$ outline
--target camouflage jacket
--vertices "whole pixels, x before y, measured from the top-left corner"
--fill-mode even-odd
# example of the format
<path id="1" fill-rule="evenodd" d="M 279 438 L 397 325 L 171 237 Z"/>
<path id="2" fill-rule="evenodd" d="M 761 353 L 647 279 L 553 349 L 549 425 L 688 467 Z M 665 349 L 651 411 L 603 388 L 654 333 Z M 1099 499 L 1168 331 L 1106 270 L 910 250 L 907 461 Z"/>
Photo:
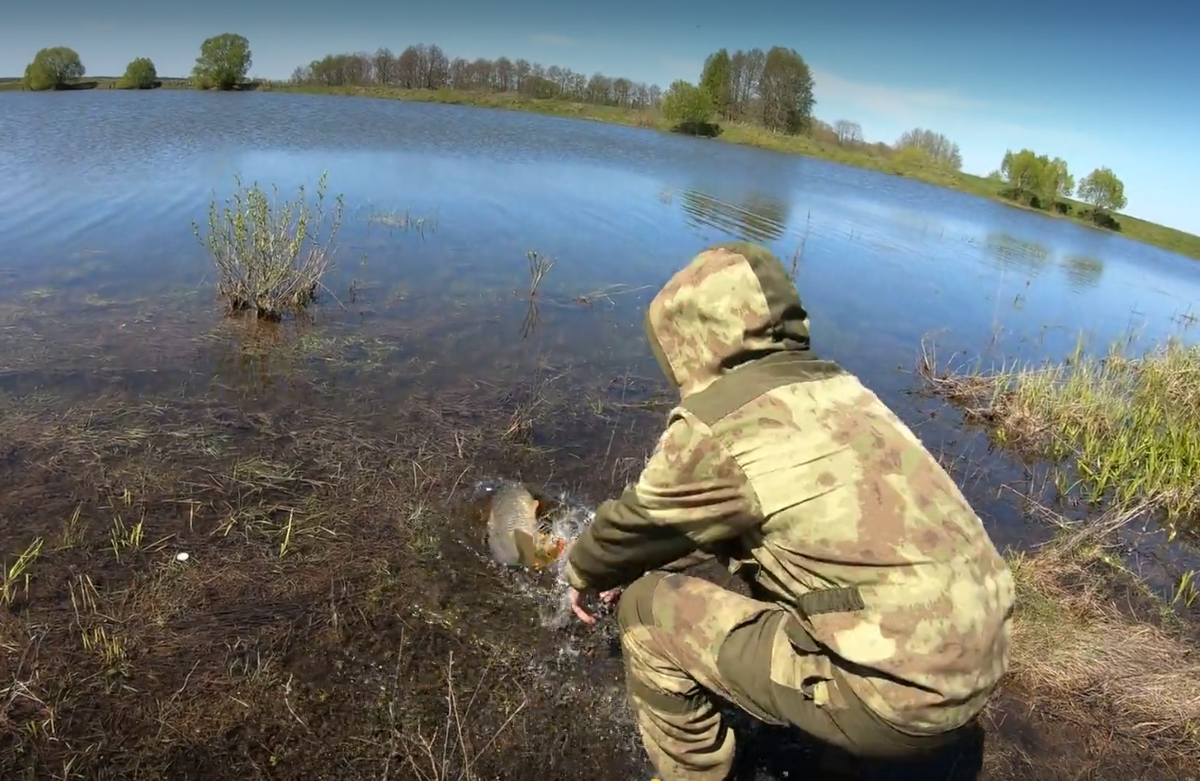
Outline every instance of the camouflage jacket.
<path id="1" fill-rule="evenodd" d="M 600 590 L 627 584 L 645 572 L 698 553 L 713 553 L 772 600 L 789 607 L 842 670 L 855 670 L 845 681 L 866 705 L 896 727 L 914 734 L 942 732 L 966 722 L 979 711 L 1006 669 L 1014 589 L 1010 571 L 960 490 L 907 426 L 852 374 L 810 352 L 808 316 L 779 259 L 759 246 L 739 243 L 713 246 L 672 277 L 650 305 L 645 324 L 658 362 L 682 396 L 637 483 L 597 509 L 595 521 L 569 550 L 567 576 L 577 590 Z M 804 594 L 835 589 L 854 591 L 858 608 L 840 612 L 804 611 Z"/>

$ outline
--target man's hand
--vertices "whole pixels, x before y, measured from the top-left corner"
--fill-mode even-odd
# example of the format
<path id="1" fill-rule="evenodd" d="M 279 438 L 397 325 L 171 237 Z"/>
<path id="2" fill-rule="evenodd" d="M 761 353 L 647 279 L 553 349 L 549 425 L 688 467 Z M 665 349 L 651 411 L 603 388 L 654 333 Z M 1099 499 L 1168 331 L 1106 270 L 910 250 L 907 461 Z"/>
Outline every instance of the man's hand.
<path id="1" fill-rule="evenodd" d="M 569 600 L 572 611 L 583 623 L 590 626 L 596 624 L 596 618 L 583 607 L 583 595 L 576 588 L 569 588 Z M 619 599 L 622 589 L 618 588 L 599 593 L 599 598 L 606 604 L 615 604 Z"/>

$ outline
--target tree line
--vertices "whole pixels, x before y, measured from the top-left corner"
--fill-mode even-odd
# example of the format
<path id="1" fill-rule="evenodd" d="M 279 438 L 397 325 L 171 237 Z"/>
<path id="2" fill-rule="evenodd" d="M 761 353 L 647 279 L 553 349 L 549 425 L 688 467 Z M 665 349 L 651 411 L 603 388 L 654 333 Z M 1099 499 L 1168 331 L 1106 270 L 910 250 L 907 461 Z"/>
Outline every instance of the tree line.
<path id="1" fill-rule="evenodd" d="M 460 57 L 451 58 L 437 45 L 418 44 L 406 47 L 398 56 L 386 47 L 373 52 L 332 54 L 295 69 L 290 79 L 293 84 L 333 87 L 354 86 L 380 86 L 407 89 L 477 91 L 517 94 L 532 98 L 565 100 L 633 109 L 646 109 L 658 106 L 661 98 L 661 88 L 622 77 L 613 78 L 597 72 L 590 76 L 559 66 L 503 57 L 493 60 L 478 58 L 470 61 Z"/>
<path id="2" fill-rule="evenodd" d="M 253 59 L 248 40 L 244 37 L 233 33 L 225 33 L 203 40 L 192 74 L 193 85 L 202 89 L 233 89 L 244 83 Z M 86 69 L 78 53 L 69 47 L 58 46 L 40 49 L 25 69 L 23 87 L 36 91 L 68 89 L 85 75 Z M 160 84 L 155 64 L 148 58 L 138 57 L 129 63 L 124 74 L 118 81 L 118 86 L 130 89 L 150 89 Z"/>
<path id="3" fill-rule="evenodd" d="M 829 124 L 815 117 L 814 78 L 804 58 L 793 49 L 778 46 L 768 49 L 718 50 L 706 58 L 696 83 L 676 79 L 665 92 L 656 85 L 595 73 L 589 76 L 564 67 L 502 57 L 497 59 L 449 57 L 438 45 L 415 44 L 396 55 L 386 46 L 375 51 L 329 55 L 294 69 L 290 83 L 325 87 L 378 86 L 406 89 L 473 91 L 515 94 L 538 99 L 554 99 L 639 110 L 656 110 L 682 132 L 714 134 L 721 131 L 718 122 L 754 125 L 778 134 L 807 136 L 824 143 L 857 150 L 876 157 L 900 156 L 953 171 L 961 171 L 962 157 L 958 145 L 942 134 L 920 127 L 903 133 L 894 144 L 866 142 L 860 124 L 843 118 Z M 999 168 L 989 176 L 1007 185 L 1003 195 L 1034 208 L 1069 213 L 1072 194 L 1092 208 L 1080 215 L 1108 228 L 1120 229 L 1110 214 L 1126 207 L 1123 182 L 1107 167 L 1098 168 L 1076 184 L 1065 161 L 1024 149 L 1018 152 L 1006 151 Z M 203 40 L 191 77 L 197 88 L 231 90 L 243 84 L 253 59 L 248 40 L 239 34 L 225 33 Z M 32 90 L 65 89 L 86 73 L 79 55 L 67 46 L 40 49 L 25 70 L 24 85 Z M 159 84 L 154 62 L 140 57 L 130 62 L 118 86 L 147 89 Z"/>
<path id="4" fill-rule="evenodd" d="M 1034 208 L 1066 214 L 1071 214 L 1071 206 L 1065 200 L 1073 196 L 1092 208 L 1078 215 L 1110 229 L 1119 230 L 1119 225 L 1111 214 L 1125 208 L 1127 204 L 1123 183 L 1109 167 L 1099 167 L 1079 181 L 1077 186 L 1066 161 L 1059 157 L 1051 158 L 1028 149 L 1017 151 L 1007 150 L 998 169 L 990 174 L 991 178 L 1008 184 L 1005 195 L 1014 200 Z"/>

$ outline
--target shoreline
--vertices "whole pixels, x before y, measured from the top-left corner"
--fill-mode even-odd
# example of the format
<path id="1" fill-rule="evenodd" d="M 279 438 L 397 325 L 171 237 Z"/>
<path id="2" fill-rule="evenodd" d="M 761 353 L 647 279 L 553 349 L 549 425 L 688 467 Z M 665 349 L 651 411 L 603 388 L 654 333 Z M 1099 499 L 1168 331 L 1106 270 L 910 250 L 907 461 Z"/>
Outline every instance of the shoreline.
<path id="1" fill-rule="evenodd" d="M 722 123 L 722 133 L 711 140 L 822 160 L 914 180 L 990 200 L 1005 206 L 1054 219 L 1066 220 L 1105 234 L 1119 236 L 1200 261 L 1200 236 L 1136 218 L 1126 214 L 1117 214 L 1123 230 L 1111 231 L 1075 215 L 1041 210 L 1014 201 L 1000 194 L 1002 183 L 984 177 L 927 166 L 899 159 L 879 157 L 857 150 L 825 144 L 804 136 L 781 136 L 754 126 Z M 532 98 L 508 93 L 479 93 L 449 90 L 413 90 L 355 86 L 331 87 L 272 83 L 263 86 L 267 91 L 398 100 L 507 110 L 616 124 L 671 133 L 669 126 L 654 112 L 547 99 Z M 1074 209 L 1087 207 L 1081 202 L 1069 198 L 1065 202 Z"/>
<path id="2" fill-rule="evenodd" d="M 882 157 L 863 151 L 824 143 L 805 136 L 782 136 L 751 125 L 722 123 L 720 134 L 711 140 L 811 158 L 905 178 L 983 198 L 1002 205 L 1053 219 L 1066 220 L 1108 235 L 1118 236 L 1200 261 L 1200 236 L 1136 218 L 1126 214 L 1117 214 L 1122 230 L 1111 231 L 1077 215 L 1037 209 L 1005 197 L 1001 192 L 1004 183 L 992 179 L 922 164 L 902 156 Z M 524 96 L 512 93 L 489 93 L 449 90 L 411 90 L 387 87 L 298 85 L 285 82 L 258 81 L 249 83 L 238 91 L 263 91 L 397 100 L 515 111 L 649 129 L 667 133 L 673 132 L 657 112 Z M 84 80 L 68 90 L 119 89 L 117 77 L 97 77 Z M 163 77 L 154 89 L 191 89 L 188 79 Z M 0 93 L 20 90 L 20 78 L 0 79 Z M 1071 198 L 1061 202 L 1074 211 L 1087 206 Z"/>

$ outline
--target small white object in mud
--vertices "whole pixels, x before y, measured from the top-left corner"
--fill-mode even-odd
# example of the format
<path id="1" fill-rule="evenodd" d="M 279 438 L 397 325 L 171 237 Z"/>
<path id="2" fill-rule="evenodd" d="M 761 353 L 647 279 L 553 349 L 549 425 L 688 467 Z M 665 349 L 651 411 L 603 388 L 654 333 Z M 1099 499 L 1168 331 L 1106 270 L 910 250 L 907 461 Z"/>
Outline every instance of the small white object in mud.
<path id="1" fill-rule="evenodd" d="M 175 557 L 176 561 L 183 562 L 187 561 L 189 558 L 189 554 L 186 552 L 180 552 Z"/>

